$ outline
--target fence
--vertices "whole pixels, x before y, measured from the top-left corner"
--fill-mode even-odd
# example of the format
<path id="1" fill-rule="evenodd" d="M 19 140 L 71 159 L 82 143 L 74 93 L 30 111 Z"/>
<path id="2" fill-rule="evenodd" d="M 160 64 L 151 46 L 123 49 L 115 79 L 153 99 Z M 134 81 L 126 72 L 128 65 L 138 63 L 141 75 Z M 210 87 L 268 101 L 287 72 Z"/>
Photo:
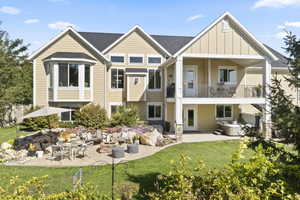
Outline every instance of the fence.
<path id="1" fill-rule="evenodd" d="M 25 114 L 26 110 L 30 109 L 33 106 L 31 105 L 8 105 L 3 109 L 5 110 L 4 113 L 0 113 L 1 114 L 0 121 L 0 127 L 5 127 L 13 125 L 13 124 L 22 122 L 23 117 Z"/>

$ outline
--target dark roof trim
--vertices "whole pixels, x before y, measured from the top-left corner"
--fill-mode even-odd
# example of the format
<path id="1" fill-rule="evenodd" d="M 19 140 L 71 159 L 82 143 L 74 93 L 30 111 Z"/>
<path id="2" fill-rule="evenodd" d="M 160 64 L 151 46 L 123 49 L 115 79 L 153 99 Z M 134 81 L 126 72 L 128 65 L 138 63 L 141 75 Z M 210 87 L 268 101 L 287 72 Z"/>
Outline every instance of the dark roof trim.
<path id="1" fill-rule="evenodd" d="M 126 68 L 126 73 L 147 73 L 147 68 Z"/>
<path id="2" fill-rule="evenodd" d="M 45 58 L 45 60 L 58 58 L 59 59 L 84 59 L 96 61 L 95 59 L 86 54 L 77 52 L 57 52 Z"/>

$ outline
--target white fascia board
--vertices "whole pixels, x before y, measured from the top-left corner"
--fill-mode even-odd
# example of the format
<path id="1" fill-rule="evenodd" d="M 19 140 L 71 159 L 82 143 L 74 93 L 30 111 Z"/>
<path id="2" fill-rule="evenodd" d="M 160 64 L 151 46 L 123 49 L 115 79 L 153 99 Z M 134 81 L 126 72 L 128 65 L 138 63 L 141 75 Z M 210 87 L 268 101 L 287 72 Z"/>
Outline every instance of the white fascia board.
<path id="1" fill-rule="evenodd" d="M 155 40 L 138 25 L 135 25 L 134 27 L 129 30 L 126 34 L 124 34 L 114 42 L 101 52 L 103 52 L 105 54 L 112 48 L 124 39 L 129 35 L 136 30 L 138 30 L 143 34 L 149 39 L 158 47 L 169 56 L 171 56 L 171 54 Z"/>
<path id="2" fill-rule="evenodd" d="M 84 38 L 74 29 L 72 27 L 68 27 L 51 40 L 36 51 L 27 58 L 30 60 L 31 60 L 42 51 L 50 45 L 56 41 L 60 38 L 66 33 L 69 31 L 71 31 L 73 33 L 85 43 L 99 55 L 108 63 L 110 63 L 110 61 L 97 49 L 90 43 Z"/>
<path id="3" fill-rule="evenodd" d="M 90 102 L 93 100 L 89 99 L 62 99 L 60 100 L 54 100 L 56 101 L 52 100 L 49 100 L 49 102 Z"/>
<path id="4" fill-rule="evenodd" d="M 263 60 L 266 59 L 262 56 L 256 55 L 237 55 L 221 54 L 184 54 L 181 56 L 189 58 L 208 58 L 225 59 L 250 59 L 259 60 Z"/>
<path id="5" fill-rule="evenodd" d="M 174 55 L 174 57 L 177 57 L 179 55 L 190 46 L 207 32 L 214 26 L 226 17 L 228 17 L 242 29 L 242 31 L 244 31 L 256 44 L 258 46 L 264 51 L 265 51 L 267 55 L 271 57 L 275 61 L 279 59 L 271 52 L 259 41 L 254 37 L 254 35 L 249 32 L 235 17 L 228 12 L 225 12 L 225 13 L 215 20 L 212 24 L 207 27 L 202 31 L 188 43 L 179 50 Z"/>
<path id="6" fill-rule="evenodd" d="M 183 98 L 182 103 L 185 104 L 265 104 L 265 98 Z"/>

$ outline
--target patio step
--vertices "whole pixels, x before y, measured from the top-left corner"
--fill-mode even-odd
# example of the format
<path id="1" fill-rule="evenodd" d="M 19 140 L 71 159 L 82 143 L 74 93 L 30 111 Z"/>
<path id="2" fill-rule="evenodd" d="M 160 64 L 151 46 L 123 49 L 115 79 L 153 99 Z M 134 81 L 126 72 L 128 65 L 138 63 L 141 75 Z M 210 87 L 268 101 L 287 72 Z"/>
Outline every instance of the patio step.
<path id="1" fill-rule="evenodd" d="M 213 132 L 213 133 L 217 135 L 221 135 L 225 132 L 221 129 L 218 129 Z"/>

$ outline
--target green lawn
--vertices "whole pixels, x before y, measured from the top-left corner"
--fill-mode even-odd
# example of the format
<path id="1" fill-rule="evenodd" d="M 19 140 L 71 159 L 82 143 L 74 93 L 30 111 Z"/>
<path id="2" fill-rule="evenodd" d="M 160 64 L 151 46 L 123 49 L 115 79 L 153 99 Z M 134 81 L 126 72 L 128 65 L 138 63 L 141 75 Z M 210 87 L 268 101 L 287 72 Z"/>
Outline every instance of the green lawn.
<path id="1" fill-rule="evenodd" d="M 209 168 L 220 168 L 224 167 L 224 164 L 229 162 L 232 154 L 238 147 L 239 142 L 235 140 L 236 141 L 221 141 L 213 142 L 191 143 L 186 143 L 173 146 L 168 148 L 149 157 L 117 165 L 116 184 L 125 183 L 131 183 L 139 185 L 148 190 L 151 190 L 154 178 L 159 174 L 168 172 L 170 168 L 170 160 L 178 160 L 181 154 L 185 154 L 192 158 L 190 165 L 195 167 L 201 158 Z M 72 174 L 79 169 L 77 168 L 57 168 L 35 167 L 16 167 L 0 166 L 0 186 L 6 187 L 11 176 L 19 176 L 21 180 L 26 180 L 32 177 L 47 175 L 49 175 L 48 183 L 49 185 L 48 190 L 49 192 L 62 191 L 67 188 L 71 188 Z M 84 182 L 87 182 L 95 184 L 103 191 L 108 194 L 110 194 L 111 188 L 111 168 L 110 164 L 105 166 L 92 166 L 83 168 L 83 172 Z"/>
<path id="2" fill-rule="evenodd" d="M 0 128 L 0 143 L 7 141 L 10 139 L 15 139 L 17 135 L 16 131 L 16 127 L 11 127 L 13 128 Z M 18 133 L 19 136 L 23 135 L 30 134 L 30 132 L 25 132 L 21 130 Z"/>

